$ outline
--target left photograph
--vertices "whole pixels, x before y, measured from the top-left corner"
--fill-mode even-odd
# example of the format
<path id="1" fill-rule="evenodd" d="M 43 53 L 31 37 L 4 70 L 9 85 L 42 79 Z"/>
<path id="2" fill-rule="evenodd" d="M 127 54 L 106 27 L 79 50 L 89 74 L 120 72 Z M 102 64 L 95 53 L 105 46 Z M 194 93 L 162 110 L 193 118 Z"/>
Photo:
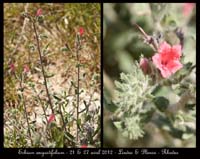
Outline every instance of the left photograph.
<path id="1" fill-rule="evenodd" d="M 100 67 L 101 59 L 101 52 L 100 48 L 101 36 L 101 5 L 97 3 L 9 3 L 4 3 L 4 111 L 3 115 L 4 119 L 4 148 L 38 148 L 42 147 L 49 148 L 97 148 L 101 146 L 101 71 Z"/>

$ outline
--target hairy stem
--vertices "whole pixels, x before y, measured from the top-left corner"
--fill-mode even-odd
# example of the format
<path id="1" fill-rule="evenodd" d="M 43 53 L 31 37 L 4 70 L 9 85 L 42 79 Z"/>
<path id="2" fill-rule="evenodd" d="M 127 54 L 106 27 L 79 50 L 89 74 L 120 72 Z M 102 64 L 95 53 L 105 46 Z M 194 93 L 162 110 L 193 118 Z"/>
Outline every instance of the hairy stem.
<path id="1" fill-rule="evenodd" d="M 31 143 L 32 146 L 33 144 L 32 138 L 31 135 L 30 126 L 28 118 L 28 115 L 26 109 L 26 104 L 23 92 L 24 90 L 22 89 L 24 89 L 22 85 L 23 80 L 23 76 L 22 78 L 23 75 L 21 75 L 20 84 L 21 95 L 24 108 L 24 112 L 26 120 L 28 127 L 28 132 Z"/>
<path id="2" fill-rule="evenodd" d="M 157 51 L 158 49 L 158 44 L 157 44 L 155 39 L 151 36 L 147 34 L 146 33 L 139 25 L 134 22 L 131 23 L 142 33 L 142 34 L 147 43 L 151 46 L 154 51 Z"/>
<path id="3" fill-rule="evenodd" d="M 80 72 L 79 59 L 79 54 L 78 56 L 79 51 L 79 47 L 78 36 L 77 34 L 76 41 L 76 49 L 77 63 L 77 72 L 78 70 L 77 77 L 77 93 L 76 91 L 77 95 L 77 132 L 76 136 L 77 134 L 76 139 L 78 143 L 78 126 L 79 112 L 79 88 L 80 90 L 79 86 L 80 88 L 79 84 Z"/>
<path id="4" fill-rule="evenodd" d="M 40 59 L 41 69 L 42 67 L 42 72 L 44 80 L 44 83 L 48 99 L 48 104 L 49 102 L 53 115 L 54 113 L 53 104 L 52 104 L 49 92 L 47 85 L 47 82 L 45 74 L 44 67 L 42 60 L 42 56 L 40 48 L 39 40 L 38 35 L 36 29 L 35 22 L 32 22 L 33 24 L 34 31 L 36 38 L 38 51 Z"/>

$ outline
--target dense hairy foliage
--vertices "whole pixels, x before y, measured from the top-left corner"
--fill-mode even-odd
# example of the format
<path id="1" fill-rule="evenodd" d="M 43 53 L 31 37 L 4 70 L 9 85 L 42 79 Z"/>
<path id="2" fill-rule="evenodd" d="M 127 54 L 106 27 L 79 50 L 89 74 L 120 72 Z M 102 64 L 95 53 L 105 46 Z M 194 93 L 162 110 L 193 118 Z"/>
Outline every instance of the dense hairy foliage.
<path id="1" fill-rule="evenodd" d="M 108 3 L 104 5 L 104 53 L 104 64 L 103 66 L 104 84 L 104 147 L 195 147 L 196 143 L 196 52 L 196 9 L 195 4 L 189 3 L 182 3 L 178 4 L 172 3 L 124 3 L 122 4 Z M 140 67 L 137 66 L 140 62 Z"/>

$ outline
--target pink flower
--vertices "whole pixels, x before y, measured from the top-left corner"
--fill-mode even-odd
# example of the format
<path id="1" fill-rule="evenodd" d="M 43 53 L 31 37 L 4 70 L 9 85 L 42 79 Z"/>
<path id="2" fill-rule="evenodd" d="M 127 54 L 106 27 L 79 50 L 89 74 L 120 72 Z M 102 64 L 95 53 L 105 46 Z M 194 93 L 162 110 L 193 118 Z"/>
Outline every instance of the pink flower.
<path id="1" fill-rule="evenodd" d="M 82 36 L 84 32 L 84 28 L 82 26 L 81 28 L 80 26 L 79 31 L 80 36 Z"/>
<path id="2" fill-rule="evenodd" d="M 171 47 L 167 42 L 162 42 L 164 43 L 160 44 L 158 51 L 152 58 L 153 62 L 157 68 L 161 71 L 161 75 L 165 78 L 168 78 L 170 75 L 174 74 L 177 70 L 181 69 L 183 65 L 181 64 L 179 60 L 180 60 L 181 52 L 181 45 L 175 45 Z"/>
<path id="3" fill-rule="evenodd" d="M 140 61 L 140 67 L 144 73 L 144 74 L 148 74 L 147 73 L 149 69 L 149 66 L 148 59 L 146 58 L 142 58 Z"/>
<path id="4" fill-rule="evenodd" d="M 24 65 L 24 73 L 28 73 L 30 70 L 29 66 L 28 65 Z"/>
<path id="5" fill-rule="evenodd" d="M 83 146 L 82 144 L 80 148 L 85 148 L 89 147 L 85 144 L 83 144 Z"/>
<path id="6" fill-rule="evenodd" d="M 53 114 L 51 114 L 48 120 L 48 123 L 50 123 L 55 120 L 55 115 Z"/>
<path id="7" fill-rule="evenodd" d="M 183 6 L 183 15 L 186 16 L 190 15 L 195 5 L 194 3 L 184 3 Z"/>
<path id="8" fill-rule="evenodd" d="M 43 15 L 42 14 L 42 9 L 38 9 L 36 15 L 37 16 Z"/>
<path id="9" fill-rule="evenodd" d="M 15 66 L 12 62 L 9 66 L 10 67 L 10 71 L 13 72 L 15 71 Z"/>

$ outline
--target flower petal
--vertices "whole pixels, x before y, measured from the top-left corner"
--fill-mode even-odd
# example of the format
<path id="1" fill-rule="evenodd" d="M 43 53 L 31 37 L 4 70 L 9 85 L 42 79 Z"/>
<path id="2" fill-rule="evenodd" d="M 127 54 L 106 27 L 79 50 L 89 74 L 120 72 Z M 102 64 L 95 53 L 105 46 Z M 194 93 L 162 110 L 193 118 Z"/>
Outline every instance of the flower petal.
<path id="1" fill-rule="evenodd" d="M 162 77 L 164 78 L 168 78 L 171 74 L 170 70 L 166 67 L 164 66 L 162 66 L 162 69 L 160 69 Z"/>
<path id="2" fill-rule="evenodd" d="M 156 53 L 158 54 L 155 54 L 152 58 L 152 60 L 156 67 L 158 68 L 162 67 L 161 61 L 161 57 L 160 54 Z"/>
<path id="3" fill-rule="evenodd" d="M 177 59 L 179 59 L 182 53 L 181 52 L 181 45 L 175 45 L 172 47 L 171 54 L 173 54 L 173 57 Z"/>
<path id="4" fill-rule="evenodd" d="M 171 47 L 167 42 L 162 42 L 164 43 L 161 43 L 159 47 L 158 52 L 162 54 L 164 53 L 168 53 L 170 51 Z"/>
<path id="5" fill-rule="evenodd" d="M 174 61 L 170 61 L 167 66 L 169 70 L 173 73 L 174 73 L 183 67 L 183 65 L 179 62 L 181 61 L 175 60 Z"/>

